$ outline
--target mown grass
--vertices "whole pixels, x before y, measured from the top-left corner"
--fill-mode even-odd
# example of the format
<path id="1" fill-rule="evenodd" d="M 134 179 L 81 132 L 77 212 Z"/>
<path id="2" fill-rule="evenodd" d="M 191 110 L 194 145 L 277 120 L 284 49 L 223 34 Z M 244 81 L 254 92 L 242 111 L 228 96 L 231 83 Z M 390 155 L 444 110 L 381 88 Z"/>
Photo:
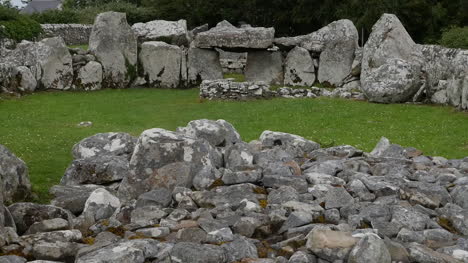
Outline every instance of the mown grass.
<path id="1" fill-rule="evenodd" d="M 179 126 L 184 126 L 191 120 L 206 118 L 211 119 L 224 119 L 232 123 L 238 130 L 245 141 L 256 140 L 264 129 L 298 134 L 327 146 L 349 144 L 370 152 L 382 135 L 388 137 L 392 142 L 421 149 L 429 155 L 457 158 L 468 156 L 468 114 L 456 111 L 449 107 L 396 104 L 386 105 L 339 99 L 276 99 L 260 101 L 233 102 L 200 101 L 197 89 L 186 90 L 132 89 L 126 90 L 106 90 L 94 92 L 42 92 L 20 98 L 0 100 L 0 143 L 8 147 L 28 164 L 34 191 L 38 194 L 38 201 L 44 202 L 48 200 L 48 189 L 59 181 L 72 159 L 70 151 L 73 145 L 82 139 L 97 133 L 115 131 L 128 132 L 136 136 L 146 129 L 157 127 L 173 130 Z M 92 121 L 94 125 L 88 128 L 78 128 L 77 124 L 83 121 Z"/>
<path id="2" fill-rule="evenodd" d="M 89 47 L 87 44 L 82 44 L 84 45 L 70 45 L 67 47 L 72 48 L 78 48 L 82 49 L 86 51 L 90 48 Z"/>

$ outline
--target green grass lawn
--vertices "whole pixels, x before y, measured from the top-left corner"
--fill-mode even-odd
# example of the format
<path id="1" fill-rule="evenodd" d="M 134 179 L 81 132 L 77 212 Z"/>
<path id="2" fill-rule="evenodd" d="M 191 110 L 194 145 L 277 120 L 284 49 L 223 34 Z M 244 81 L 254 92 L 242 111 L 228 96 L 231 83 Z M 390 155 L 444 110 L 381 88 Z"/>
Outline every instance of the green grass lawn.
<path id="1" fill-rule="evenodd" d="M 349 144 L 367 151 L 371 151 L 382 135 L 388 137 L 392 142 L 421 149 L 427 154 L 455 158 L 468 157 L 468 114 L 459 112 L 449 107 L 427 106 L 397 104 L 385 105 L 338 99 L 278 99 L 259 101 L 235 102 L 222 102 L 200 101 L 198 97 L 198 90 L 126 89 L 128 90 L 106 90 L 94 92 L 42 92 L 16 99 L 0 100 L 0 143 L 8 147 L 28 164 L 33 188 L 41 202 L 48 201 L 48 189 L 59 181 L 71 160 L 71 147 L 82 139 L 97 133 L 115 131 L 128 132 L 136 136 L 146 129 L 158 127 L 173 130 L 179 126 L 184 126 L 191 120 L 204 118 L 211 119 L 224 119 L 232 123 L 238 130 L 246 142 L 257 138 L 266 129 L 297 134 L 318 142 L 325 146 Z M 80 128 L 76 125 L 82 121 L 92 121 L 94 125 L 88 128 Z"/>

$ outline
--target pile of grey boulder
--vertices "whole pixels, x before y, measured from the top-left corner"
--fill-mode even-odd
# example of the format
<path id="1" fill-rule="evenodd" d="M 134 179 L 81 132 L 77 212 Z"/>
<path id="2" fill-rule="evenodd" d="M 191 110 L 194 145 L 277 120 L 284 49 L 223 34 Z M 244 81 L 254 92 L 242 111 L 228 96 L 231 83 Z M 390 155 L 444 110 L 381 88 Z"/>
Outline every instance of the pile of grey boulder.
<path id="1" fill-rule="evenodd" d="M 448 160 L 442 157 L 431 157 L 414 148 L 396 145 L 383 138 L 370 154 L 348 145 L 321 149 L 319 144 L 296 135 L 270 131 L 263 132 L 258 140 L 246 144 L 232 125 L 225 121 L 195 120 L 173 132 L 158 128 L 145 131 L 137 138 L 125 133 L 101 133 L 82 140 L 72 148 L 73 160 L 59 184 L 50 189 L 53 199 L 50 205 L 19 202 L 13 202 L 28 197 L 30 188 L 26 165 L 5 148 L 0 146 L 0 200 L 6 204 L 0 206 L 0 262 L 23 262 L 34 260 L 45 260 L 57 262 L 125 262 L 204 263 L 243 262 L 247 263 L 383 262 L 468 262 L 468 158 Z"/>
<path id="2" fill-rule="evenodd" d="M 152 87 L 161 88 L 184 88 L 198 86 L 205 80 L 212 81 L 223 79 L 223 73 L 243 73 L 247 82 L 263 82 L 270 85 L 288 86 L 279 94 L 288 97 L 311 97 L 322 94 L 347 98 L 365 98 L 372 102 L 387 103 L 421 102 L 452 105 L 460 109 L 468 109 L 468 51 L 437 46 L 416 44 L 395 15 L 385 14 L 377 21 L 364 47 L 358 45 L 359 35 L 351 20 L 338 20 L 309 35 L 275 38 L 275 28 L 253 27 L 247 24 L 237 27 L 224 20 L 210 29 L 207 24 L 188 31 L 186 20 L 172 21 L 157 20 L 129 26 L 124 13 L 106 12 L 97 16 L 89 37 L 89 51 L 69 50 L 61 38 L 49 38 L 36 43 L 24 41 L 18 44 L 15 49 L 0 48 L 0 90 L 4 92 L 25 93 L 43 89 L 69 90 L 74 89 L 94 90 L 102 88 Z M 336 87 L 337 91 L 293 91 L 287 87 L 311 87 L 319 83 L 323 86 Z"/>

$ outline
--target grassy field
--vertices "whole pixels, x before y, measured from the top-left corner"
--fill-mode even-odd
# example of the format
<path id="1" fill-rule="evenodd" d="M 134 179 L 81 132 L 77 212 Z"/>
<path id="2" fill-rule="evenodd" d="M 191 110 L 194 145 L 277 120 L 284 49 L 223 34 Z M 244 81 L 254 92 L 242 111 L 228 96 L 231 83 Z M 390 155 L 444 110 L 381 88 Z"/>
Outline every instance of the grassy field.
<path id="1" fill-rule="evenodd" d="M 455 158 L 468 157 L 468 114 L 459 112 L 449 107 L 406 105 L 384 105 L 337 99 L 279 99 L 260 101 L 234 102 L 222 102 L 200 101 L 198 97 L 198 90 L 126 89 L 128 90 L 106 90 L 94 92 L 42 92 L 16 99 L 0 100 L 0 143 L 8 147 L 28 164 L 34 191 L 38 194 L 38 201 L 48 201 L 48 189 L 59 181 L 71 160 L 71 149 L 74 144 L 84 138 L 100 132 L 120 131 L 138 135 L 146 129 L 158 127 L 173 130 L 179 126 L 184 126 L 191 120 L 204 118 L 211 119 L 224 119 L 232 123 L 238 130 L 245 141 L 256 140 L 264 129 L 298 134 L 327 146 L 349 144 L 367 151 L 371 151 L 382 135 L 388 137 L 392 142 L 421 149 L 427 154 Z M 92 121 L 94 125 L 88 128 L 80 128 L 76 125 L 82 121 Z"/>

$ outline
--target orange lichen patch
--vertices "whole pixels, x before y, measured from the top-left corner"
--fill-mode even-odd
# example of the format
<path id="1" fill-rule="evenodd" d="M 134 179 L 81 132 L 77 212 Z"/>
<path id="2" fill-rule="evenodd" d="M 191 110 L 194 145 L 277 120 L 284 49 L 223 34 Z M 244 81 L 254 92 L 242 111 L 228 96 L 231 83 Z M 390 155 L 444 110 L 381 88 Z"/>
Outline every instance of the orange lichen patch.
<path id="1" fill-rule="evenodd" d="M 93 245 L 95 242 L 95 238 L 93 237 L 86 237 L 82 239 L 82 241 L 84 244 Z"/>
<path id="2" fill-rule="evenodd" d="M 107 231 L 121 237 L 124 237 L 126 229 L 122 226 L 118 226 L 120 227 L 111 227 L 107 229 Z"/>
<path id="3" fill-rule="evenodd" d="M 268 193 L 266 189 L 262 187 L 255 187 L 253 190 L 254 193 L 257 194 L 261 194 L 268 195 Z"/>
<path id="4" fill-rule="evenodd" d="M 443 217 L 439 217 L 438 220 L 438 224 L 445 229 L 450 232 L 456 234 L 460 234 L 453 225 L 451 221 L 448 219 Z"/>
<path id="5" fill-rule="evenodd" d="M 141 233 L 136 233 L 135 235 L 128 238 L 129 240 L 142 239 L 148 239 L 152 237 L 149 237 Z"/>
<path id="6" fill-rule="evenodd" d="M 29 261 L 31 261 L 35 259 L 30 255 L 25 254 L 22 247 L 20 248 L 3 253 L 0 252 L 0 256 L 17 256 L 25 258 Z"/>
<path id="7" fill-rule="evenodd" d="M 101 223 L 103 226 L 109 226 L 110 224 L 109 220 L 105 219 L 106 220 L 102 220 Z"/>
<path id="8" fill-rule="evenodd" d="M 324 215 L 321 215 L 319 216 L 313 220 L 313 223 L 320 224 L 325 224 L 327 223 Z"/>
<path id="9" fill-rule="evenodd" d="M 209 188 L 210 190 L 220 186 L 224 186 L 225 185 L 223 181 L 220 179 L 216 179 L 211 185 Z"/>
<path id="10" fill-rule="evenodd" d="M 300 166 L 294 161 L 288 161 L 290 162 L 285 162 L 284 164 L 285 166 L 289 166 L 293 171 L 295 176 L 300 176 L 302 173 Z"/>
<path id="11" fill-rule="evenodd" d="M 260 207 L 265 208 L 268 206 L 268 201 L 266 199 L 263 199 L 259 200 L 259 203 Z"/>
<path id="12" fill-rule="evenodd" d="M 256 244 L 257 248 L 258 256 L 260 258 L 268 258 L 269 253 L 275 252 L 274 251 L 274 249 L 272 249 L 269 243 L 265 241 L 263 241 L 261 242 Z"/>

